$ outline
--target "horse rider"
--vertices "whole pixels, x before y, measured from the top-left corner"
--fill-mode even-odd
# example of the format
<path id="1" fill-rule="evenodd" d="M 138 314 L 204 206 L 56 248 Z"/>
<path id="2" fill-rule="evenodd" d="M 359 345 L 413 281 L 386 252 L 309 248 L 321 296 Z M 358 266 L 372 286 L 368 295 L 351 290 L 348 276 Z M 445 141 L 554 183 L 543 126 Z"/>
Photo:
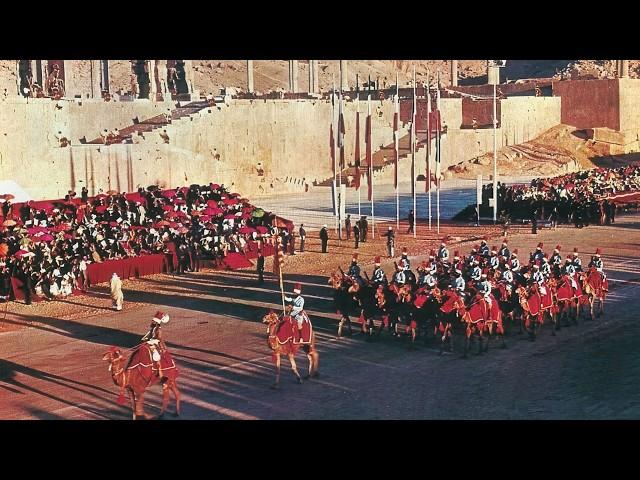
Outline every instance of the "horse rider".
<path id="1" fill-rule="evenodd" d="M 505 257 L 505 261 L 508 261 L 511 255 L 511 254 L 508 248 L 507 240 L 505 239 L 502 243 L 502 247 L 501 247 L 499 252 L 499 256 Z"/>
<path id="2" fill-rule="evenodd" d="M 392 279 L 392 283 L 393 283 L 399 287 L 403 286 L 406 282 L 406 278 L 403 266 L 399 264 L 396 264 L 396 270 L 394 274 Z"/>
<path id="3" fill-rule="evenodd" d="M 499 263 L 499 258 L 497 254 L 498 253 L 496 247 L 494 247 L 491 252 L 491 255 L 489 259 L 490 268 L 494 270 L 494 271 L 498 269 L 500 264 Z"/>
<path id="4" fill-rule="evenodd" d="M 361 269 L 358 263 L 358 253 L 353 253 L 352 261 L 347 274 L 350 277 L 360 285 L 362 286 L 364 284 L 364 280 L 361 276 Z"/>
<path id="5" fill-rule="evenodd" d="M 519 271 L 521 266 L 518 258 L 517 257 L 518 253 L 518 249 L 514 249 L 514 250 L 511 255 L 510 261 L 510 267 L 512 272 L 517 272 Z"/>
<path id="6" fill-rule="evenodd" d="M 582 264 L 581 260 L 578 255 L 578 250 L 576 246 L 574 249 L 572 263 L 574 267 L 576 272 L 582 272 Z"/>
<path id="7" fill-rule="evenodd" d="M 462 271 L 458 269 L 454 269 L 455 277 L 453 284 L 454 288 L 464 300 L 465 296 L 466 283 L 462 275 Z"/>
<path id="8" fill-rule="evenodd" d="M 449 261 L 449 257 L 450 257 L 448 249 L 446 248 L 446 244 L 444 240 L 441 243 L 440 247 L 437 254 L 437 257 L 440 262 L 445 263 Z"/>
<path id="9" fill-rule="evenodd" d="M 162 325 L 166 324 L 170 321 L 170 316 L 161 311 L 157 311 L 153 318 L 148 332 L 142 337 L 142 341 L 147 343 L 152 353 L 152 358 L 154 366 L 158 372 L 158 376 L 162 376 L 160 362 L 162 353 L 166 352 L 166 345 L 163 339 L 162 332 Z"/>
<path id="10" fill-rule="evenodd" d="M 405 271 L 410 269 L 410 261 L 408 257 L 407 248 L 405 247 L 404 246 L 399 264 L 403 265 Z"/>
<path id="11" fill-rule="evenodd" d="M 544 258 L 543 256 L 543 261 L 541 267 L 540 265 L 540 270 L 546 279 L 549 279 L 551 275 L 551 265 L 549 261 L 548 254 L 545 254 Z"/>
<path id="12" fill-rule="evenodd" d="M 478 282 L 481 280 L 482 271 L 480 269 L 478 260 L 473 260 L 472 265 L 472 267 L 470 273 L 470 277 L 473 281 Z"/>
<path id="13" fill-rule="evenodd" d="M 388 282 L 384 271 L 381 267 L 381 257 L 376 255 L 375 260 L 375 267 L 372 274 L 372 282 L 377 286 L 382 285 L 386 285 Z"/>
<path id="14" fill-rule="evenodd" d="M 304 299 L 301 295 L 301 291 L 302 287 L 300 283 L 296 283 L 294 287 L 293 292 L 296 296 L 294 298 L 285 296 L 285 300 L 292 303 L 291 308 L 290 316 L 294 318 L 297 322 L 298 329 L 301 337 L 302 332 L 302 328 L 304 320 L 308 321 L 308 317 L 304 311 Z"/>

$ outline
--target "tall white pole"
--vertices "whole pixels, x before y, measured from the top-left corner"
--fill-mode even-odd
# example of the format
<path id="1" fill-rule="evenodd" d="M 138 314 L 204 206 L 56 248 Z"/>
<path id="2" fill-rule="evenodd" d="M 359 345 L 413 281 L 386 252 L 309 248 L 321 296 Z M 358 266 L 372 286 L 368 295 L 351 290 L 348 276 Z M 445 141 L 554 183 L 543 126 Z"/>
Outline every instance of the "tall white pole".
<path id="1" fill-rule="evenodd" d="M 337 138 L 339 133 L 337 127 L 336 117 L 335 100 L 335 81 L 334 74 L 332 74 L 332 120 L 334 135 L 333 141 L 334 155 L 334 167 L 333 189 L 334 201 L 335 229 L 337 233 L 338 212 L 339 210 L 337 202 L 338 201 L 337 182 L 337 158 L 339 154 L 337 146 Z"/>
<path id="2" fill-rule="evenodd" d="M 398 131 L 397 127 L 399 127 L 399 101 L 398 78 L 398 73 L 396 73 L 396 95 L 394 99 L 394 123 L 394 133 L 394 143 L 396 168 L 396 172 L 394 173 L 396 182 L 395 188 L 396 192 L 396 231 L 399 231 L 399 184 L 398 180 L 399 160 L 399 152 Z"/>
<path id="3" fill-rule="evenodd" d="M 497 86 L 495 81 L 493 87 L 493 117 L 494 137 L 493 172 L 493 221 L 495 225 L 497 221 L 497 212 L 498 204 L 497 191 L 497 103 L 496 90 Z"/>
<path id="4" fill-rule="evenodd" d="M 416 126 L 417 114 L 416 85 L 416 68 L 414 63 L 413 76 L 413 105 L 412 134 L 411 139 L 412 143 L 411 147 L 412 151 L 412 166 L 411 170 L 412 178 L 413 206 L 414 221 L 413 232 L 413 237 L 416 238 L 417 224 L 416 199 L 416 183 L 415 160 L 416 140 L 417 130 Z"/>
<path id="5" fill-rule="evenodd" d="M 340 155 L 338 175 L 339 176 L 338 187 L 338 236 L 339 240 L 342 240 L 342 224 L 341 211 L 343 199 L 342 198 L 342 160 L 344 156 L 344 137 L 342 137 L 342 141 L 340 145 Z M 342 128 L 341 121 L 344 121 L 343 116 L 343 103 L 342 84 L 343 80 L 342 61 L 340 63 L 340 83 L 339 106 L 338 136 L 342 134 L 341 129 Z"/>
<path id="6" fill-rule="evenodd" d="M 358 221 L 361 217 L 361 194 L 360 192 L 362 187 L 361 183 L 360 166 L 357 170 L 358 176 L 357 180 L 358 184 Z M 356 106 L 357 112 L 359 115 L 359 96 L 358 83 L 356 80 Z M 359 159 L 358 157 L 358 165 L 360 165 L 361 154 Z M 358 134 L 357 142 L 360 142 Z M 359 122 L 358 127 L 359 129 Z M 359 144 L 358 149 L 359 151 Z M 365 134 L 366 136 L 366 131 Z"/>
<path id="7" fill-rule="evenodd" d="M 436 98 L 438 115 L 439 119 L 436 139 L 437 143 L 436 160 L 436 171 L 437 193 L 436 197 L 437 211 L 437 233 L 440 234 L 440 189 L 441 161 L 441 126 L 442 122 L 440 108 L 440 77 L 438 71 L 437 88 L 437 96 Z"/>
<path id="8" fill-rule="evenodd" d="M 373 175 L 373 150 L 369 162 L 372 164 L 368 166 L 368 173 L 371 177 L 370 181 L 371 183 L 371 205 L 372 227 L 372 239 L 376 238 L 375 237 L 375 225 L 374 202 Z M 371 116 L 371 95 L 369 92 L 368 97 L 368 112 L 370 131 L 369 138 L 369 142 L 372 142 L 373 119 Z M 369 85 L 370 83 L 370 76 L 369 78 Z M 370 85 L 368 88 L 370 89 Z"/>

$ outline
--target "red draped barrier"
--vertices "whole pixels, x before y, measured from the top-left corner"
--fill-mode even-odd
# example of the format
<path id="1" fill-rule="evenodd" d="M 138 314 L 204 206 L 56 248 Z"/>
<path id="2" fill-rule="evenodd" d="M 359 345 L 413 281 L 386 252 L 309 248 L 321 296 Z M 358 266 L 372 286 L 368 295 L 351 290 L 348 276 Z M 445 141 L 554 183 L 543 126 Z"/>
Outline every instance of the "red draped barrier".
<path id="1" fill-rule="evenodd" d="M 155 254 L 116 260 L 107 260 L 101 263 L 93 263 L 87 266 L 87 274 L 90 285 L 110 281 L 113 273 L 116 273 L 122 279 L 152 275 L 167 272 L 167 260 L 165 254 Z"/>

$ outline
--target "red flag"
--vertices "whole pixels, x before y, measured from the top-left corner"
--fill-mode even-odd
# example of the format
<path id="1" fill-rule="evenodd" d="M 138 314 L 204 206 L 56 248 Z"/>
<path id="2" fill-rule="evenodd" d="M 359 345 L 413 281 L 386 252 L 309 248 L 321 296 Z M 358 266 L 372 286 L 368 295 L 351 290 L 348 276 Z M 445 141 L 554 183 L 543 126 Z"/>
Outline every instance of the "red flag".
<path id="1" fill-rule="evenodd" d="M 359 136 L 360 138 L 359 119 L 359 112 L 356 112 L 356 136 L 354 153 L 355 175 L 354 181 L 353 183 L 356 190 L 358 190 L 360 186 L 360 141 Z"/>
<path id="2" fill-rule="evenodd" d="M 371 121 L 370 108 L 369 106 L 368 114 L 366 118 L 365 129 L 365 144 L 366 142 L 365 158 L 367 163 L 368 173 L 368 200 L 371 201 L 372 199 L 372 192 L 373 184 L 372 186 L 373 168 L 372 162 L 371 143 Z"/>
<path id="3" fill-rule="evenodd" d="M 340 170 L 344 169 L 345 165 L 344 150 L 344 140 L 346 131 L 345 126 L 344 118 L 342 108 L 342 99 L 340 99 L 340 108 L 338 126 L 338 147 L 340 151 Z"/>

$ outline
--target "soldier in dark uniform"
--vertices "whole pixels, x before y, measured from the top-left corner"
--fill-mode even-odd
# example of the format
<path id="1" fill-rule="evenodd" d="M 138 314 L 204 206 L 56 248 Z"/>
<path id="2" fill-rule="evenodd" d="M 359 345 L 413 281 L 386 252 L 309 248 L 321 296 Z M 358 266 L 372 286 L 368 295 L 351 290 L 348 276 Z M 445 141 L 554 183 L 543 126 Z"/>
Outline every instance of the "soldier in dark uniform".
<path id="1" fill-rule="evenodd" d="M 327 249 L 329 236 L 328 235 L 327 225 L 325 224 L 321 229 L 319 234 L 322 246 L 322 253 L 327 253 Z"/>
<path id="2" fill-rule="evenodd" d="M 345 228 L 346 232 L 347 240 L 349 240 L 351 235 L 351 221 L 350 214 L 347 214 L 347 216 L 345 220 Z"/>
<path id="3" fill-rule="evenodd" d="M 305 243 L 306 237 L 306 231 L 303 227 L 305 225 L 301 224 L 299 229 L 300 245 L 300 252 L 304 252 Z"/>
<path id="4" fill-rule="evenodd" d="M 256 264 L 257 273 L 258 275 L 258 284 L 263 284 L 264 282 L 264 267 L 265 261 L 264 256 L 262 252 L 259 248 L 258 252 L 258 256 Z"/>
<path id="5" fill-rule="evenodd" d="M 355 245 L 354 243 L 354 248 L 358 249 L 359 245 L 360 238 L 360 232 L 359 221 L 355 222 L 355 223 L 353 227 L 354 239 Z"/>

